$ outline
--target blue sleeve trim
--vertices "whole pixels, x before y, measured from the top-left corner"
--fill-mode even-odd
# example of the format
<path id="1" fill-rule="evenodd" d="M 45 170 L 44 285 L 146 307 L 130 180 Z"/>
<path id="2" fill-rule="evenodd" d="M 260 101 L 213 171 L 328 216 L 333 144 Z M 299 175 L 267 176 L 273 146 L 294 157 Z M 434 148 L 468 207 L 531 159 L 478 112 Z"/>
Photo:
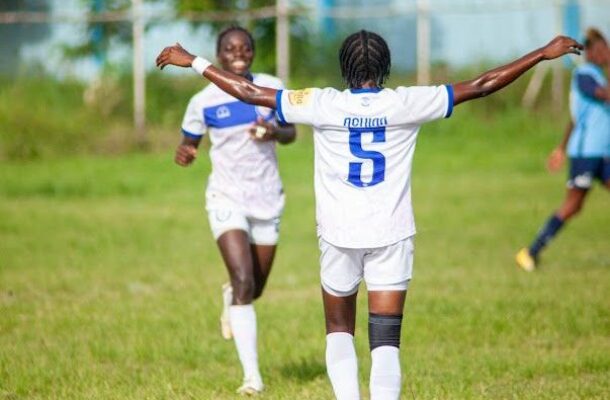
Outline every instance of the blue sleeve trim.
<path id="1" fill-rule="evenodd" d="M 187 131 L 184 129 L 182 129 L 182 134 L 187 137 L 194 139 L 199 139 L 204 135 L 199 134 L 195 134 Z"/>
<path id="2" fill-rule="evenodd" d="M 452 85 L 445 85 L 448 95 L 448 104 L 447 111 L 445 117 L 445 118 L 449 118 L 452 114 L 454 105 L 454 90 Z"/>
<path id="3" fill-rule="evenodd" d="M 591 98 L 596 99 L 595 92 L 600 86 L 596 80 L 591 76 L 587 74 L 577 74 L 577 81 L 578 89 L 586 96 Z"/>
<path id="4" fill-rule="evenodd" d="M 276 107 L 278 119 L 281 124 L 287 124 L 282 109 L 282 102 L 281 104 L 283 90 L 278 90 L 276 94 Z"/>

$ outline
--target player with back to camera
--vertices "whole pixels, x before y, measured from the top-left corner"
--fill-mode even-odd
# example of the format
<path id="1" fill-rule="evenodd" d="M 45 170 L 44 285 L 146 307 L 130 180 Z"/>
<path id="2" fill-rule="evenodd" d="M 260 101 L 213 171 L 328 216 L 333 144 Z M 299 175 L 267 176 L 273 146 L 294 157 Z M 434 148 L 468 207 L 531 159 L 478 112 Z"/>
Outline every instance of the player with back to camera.
<path id="1" fill-rule="evenodd" d="M 399 399 L 401 383 L 399 350 L 404 303 L 412 272 L 415 227 L 411 203 L 410 174 L 416 139 L 420 125 L 426 122 L 450 116 L 455 105 L 493 93 L 509 84 L 538 63 L 570 53 L 578 54 L 582 46 L 570 38 L 561 37 L 509 64 L 484 73 L 475 79 L 443 86 L 382 88 L 390 72 L 390 52 L 384 39 L 375 33 L 362 30 L 345 38 L 339 53 L 341 73 L 348 87 L 344 92 L 333 88 L 294 90 L 280 90 L 256 85 L 241 77 L 213 67 L 207 60 L 190 54 L 179 45 L 165 48 L 157 58 L 157 66 L 175 65 L 185 67 L 192 66 L 195 71 L 243 101 L 276 109 L 280 120 L 311 125 L 314 129 L 316 211 L 319 237 L 322 291 L 326 323 L 326 363 L 328 375 L 337 399 L 360 399 L 354 337 L 355 330 L 356 298 L 360 281 L 364 278 L 368 290 L 369 338 L 372 361 L 370 376 L 371 400 Z"/>
<path id="2" fill-rule="evenodd" d="M 541 251 L 559 231 L 565 223 L 577 214 L 584 204 L 586 196 L 597 178 L 606 188 L 610 190 L 610 86 L 608 82 L 610 75 L 610 48 L 607 41 L 599 30 L 592 28 L 587 31 L 584 44 L 586 63 L 576 68 L 572 76 L 570 101 L 571 119 L 566 128 L 566 132 L 559 145 L 554 149 L 549 158 L 548 166 L 551 171 L 556 171 L 561 168 L 567 154 L 570 160 L 570 166 L 566 194 L 561 207 L 550 216 L 528 248 L 521 249 L 517 254 L 516 259 L 518 266 L 528 272 L 536 269 Z"/>
<path id="3" fill-rule="evenodd" d="M 275 149 L 275 142 L 285 144 L 294 141 L 296 133 L 294 126 L 289 124 L 277 124 L 275 109 L 247 104 L 226 93 L 212 83 L 191 98 L 182 123 L 183 139 L 176 150 L 175 161 L 182 166 L 188 166 L 195 160 L 197 149 L 205 132 L 209 132 L 211 144 L 210 153 L 212 168 L 206 191 L 206 207 L 212 232 L 230 276 L 230 283 L 223 286 L 223 310 L 221 318 L 222 335 L 227 339 L 233 338 L 244 373 L 244 382 L 237 392 L 247 394 L 259 393 L 264 387 L 258 364 L 256 318 L 253 301 L 261 296 L 271 269 L 278 241 L 280 216 L 284 205 L 284 198 Z M 278 78 L 264 74 L 252 74 L 249 70 L 254 58 L 255 42 L 248 31 L 235 25 L 221 32 L 217 39 L 217 59 L 223 70 L 255 84 L 280 89 L 284 87 Z"/>

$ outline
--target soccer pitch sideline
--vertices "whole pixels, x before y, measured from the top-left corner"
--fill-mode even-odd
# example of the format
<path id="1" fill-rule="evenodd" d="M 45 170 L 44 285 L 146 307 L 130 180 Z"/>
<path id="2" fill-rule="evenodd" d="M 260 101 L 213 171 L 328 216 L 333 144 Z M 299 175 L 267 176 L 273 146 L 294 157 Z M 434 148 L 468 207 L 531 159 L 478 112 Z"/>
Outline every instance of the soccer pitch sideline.
<path id="1" fill-rule="evenodd" d="M 162 154 L 105 158 L 81 156 L 54 160 L 1 164 L 0 173 L 0 399 L 232 399 L 242 376 L 232 343 L 223 341 L 219 335 L 220 287 L 227 278 L 203 211 L 203 187 L 210 163 L 203 154 L 192 168 L 183 169 L 172 164 L 173 148 Z M 403 399 L 610 399 L 610 220 L 608 193 L 597 186 L 580 216 L 563 231 L 543 256 L 542 270 L 529 275 L 514 266 L 513 253 L 526 244 L 563 196 L 564 174 L 550 175 L 544 171 L 544 158 L 561 136 L 565 118 L 540 117 L 515 109 L 475 114 L 468 104 L 457 109 L 453 118 L 423 127 L 414 162 L 413 191 L 418 230 L 414 279 L 407 300 L 402 341 Z M 297 142 L 278 151 L 287 196 L 279 252 L 266 292 L 257 304 L 260 361 L 267 388 L 261 399 L 330 399 L 333 395 L 323 367 L 325 339 L 318 275 L 318 254 L 314 223 L 312 139 L 303 130 Z M 367 392 L 369 366 L 366 299 L 361 292 L 356 337 L 363 394 Z"/>

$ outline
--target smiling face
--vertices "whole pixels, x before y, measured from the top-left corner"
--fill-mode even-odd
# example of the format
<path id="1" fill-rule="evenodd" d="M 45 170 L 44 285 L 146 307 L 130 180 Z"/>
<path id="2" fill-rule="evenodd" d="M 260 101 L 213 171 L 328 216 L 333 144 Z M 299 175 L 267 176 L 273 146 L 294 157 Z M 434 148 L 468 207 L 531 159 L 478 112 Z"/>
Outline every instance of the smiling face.
<path id="1" fill-rule="evenodd" d="M 223 69 L 244 77 L 249 73 L 249 69 L 252 63 L 254 56 L 254 52 L 252 44 L 249 37 L 245 33 L 238 30 L 234 30 L 229 32 L 223 36 L 217 53 L 217 58 Z"/>

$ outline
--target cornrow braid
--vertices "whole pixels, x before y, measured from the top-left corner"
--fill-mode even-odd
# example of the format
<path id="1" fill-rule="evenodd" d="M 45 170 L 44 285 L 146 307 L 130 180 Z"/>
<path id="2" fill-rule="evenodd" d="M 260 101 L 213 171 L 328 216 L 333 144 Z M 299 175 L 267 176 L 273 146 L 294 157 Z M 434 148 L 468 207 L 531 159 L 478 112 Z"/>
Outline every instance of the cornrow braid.
<path id="1" fill-rule="evenodd" d="M 380 88 L 388 77 L 390 72 L 391 62 L 391 57 L 389 49 L 386 42 L 382 37 L 375 33 L 364 30 L 362 30 L 347 37 L 343 43 L 339 52 L 339 58 L 342 76 L 349 88 L 356 88 L 361 87 L 366 81 L 373 81 Z"/>
<path id="2" fill-rule="evenodd" d="M 250 32 L 246 29 L 237 25 L 231 25 L 220 32 L 217 38 L 216 47 L 216 53 L 218 54 L 220 51 L 222 41 L 224 37 L 230 33 L 237 31 L 245 34 L 249 39 L 252 51 L 254 52 L 255 48 L 255 41 L 253 37 Z"/>

